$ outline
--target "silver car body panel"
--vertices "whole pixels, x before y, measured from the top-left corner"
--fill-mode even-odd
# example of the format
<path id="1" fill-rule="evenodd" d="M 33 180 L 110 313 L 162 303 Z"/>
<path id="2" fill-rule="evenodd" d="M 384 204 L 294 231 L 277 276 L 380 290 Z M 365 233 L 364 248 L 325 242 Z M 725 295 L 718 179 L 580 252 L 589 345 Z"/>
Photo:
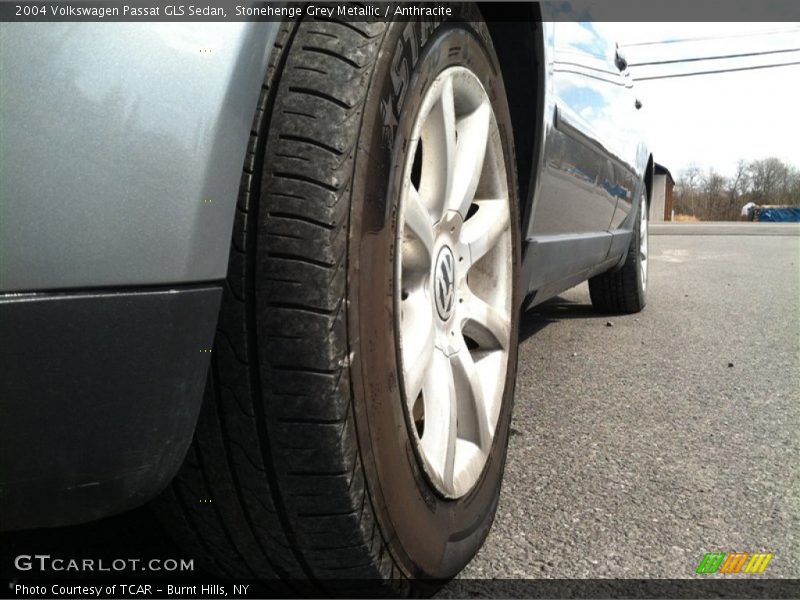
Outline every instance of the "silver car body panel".
<path id="1" fill-rule="evenodd" d="M 252 116 L 278 23 L 50 23 L 46 27 L 25 23 L 0 23 L 0 258 L 0 293 L 8 292 L 192 283 L 224 279 L 237 192 Z M 627 219 L 641 186 L 648 154 L 637 133 L 637 113 L 629 73 L 615 66 L 615 45 L 591 24 L 559 21 L 543 23 L 541 58 L 545 72 L 537 170 L 525 235 L 527 242 L 523 286 L 530 292 L 550 283 L 557 270 L 570 277 L 550 289 L 556 290 L 594 266 L 607 268 L 606 258 L 619 247 L 610 232 L 629 229 Z M 573 263 L 551 260 L 557 254 L 572 256 Z"/>
<path id="2" fill-rule="evenodd" d="M 232 223 L 249 133 L 269 55 L 279 23 L 69 23 L 0 23 L 0 290 L 6 292 L 171 284 L 217 280 L 225 278 Z"/>
<path id="3" fill-rule="evenodd" d="M 544 71 L 544 83 L 538 161 L 528 220 L 525 226 L 526 245 L 523 256 L 523 287 L 533 304 L 538 303 L 614 266 L 626 251 L 632 227 L 629 216 L 637 206 L 636 201 L 641 195 L 649 155 L 641 137 L 640 119 L 629 71 L 619 61 L 616 44 L 593 24 L 568 20 L 548 21 L 550 4 L 542 4 L 543 19 L 538 58 Z"/>
<path id="4" fill-rule="evenodd" d="M 544 110 L 542 117 L 541 160 L 538 169 L 535 216 L 530 221 L 526 237 L 579 234 L 610 230 L 621 225 L 643 177 L 648 156 L 641 141 L 639 115 L 629 70 L 618 67 L 616 44 L 590 23 L 570 21 L 543 22 L 542 59 L 545 71 Z M 543 5 L 545 19 L 549 5 Z"/>

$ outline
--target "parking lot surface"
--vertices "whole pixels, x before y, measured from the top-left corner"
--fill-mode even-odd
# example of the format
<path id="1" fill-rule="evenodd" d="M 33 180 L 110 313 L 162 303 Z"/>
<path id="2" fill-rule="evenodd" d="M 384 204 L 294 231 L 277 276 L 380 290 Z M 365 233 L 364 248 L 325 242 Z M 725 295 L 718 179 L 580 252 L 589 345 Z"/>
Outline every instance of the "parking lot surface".
<path id="1" fill-rule="evenodd" d="M 637 316 L 605 317 L 592 312 L 586 283 L 533 310 L 523 318 L 514 419 L 504 485 L 496 523 L 483 549 L 462 575 L 469 578 L 503 578 L 692 577 L 706 551 L 774 552 L 768 576 L 800 578 L 800 239 L 794 235 L 752 235 L 758 224 L 739 229 L 744 235 L 662 235 L 651 235 L 650 278 L 647 308 Z"/>
<path id="2" fill-rule="evenodd" d="M 651 235 L 649 301 L 643 313 L 619 318 L 594 314 L 585 284 L 527 312 L 522 321 L 518 381 L 506 475 L 496 522 L 481 552 L 462 574 L 463 578 L 690 578 L 706 552 L 773 552 L 766 576 L 800 578 L 800 238 L 795 235 L 752 235 L 752 225 L 744 235 L 669 235 Z M 22 532 L 0 536 L 4 576 L 9 576 L 12 557 L 19 552 L 101 557 L 181 556 L 143 509 L 102 522 L 52 531 Z"/>

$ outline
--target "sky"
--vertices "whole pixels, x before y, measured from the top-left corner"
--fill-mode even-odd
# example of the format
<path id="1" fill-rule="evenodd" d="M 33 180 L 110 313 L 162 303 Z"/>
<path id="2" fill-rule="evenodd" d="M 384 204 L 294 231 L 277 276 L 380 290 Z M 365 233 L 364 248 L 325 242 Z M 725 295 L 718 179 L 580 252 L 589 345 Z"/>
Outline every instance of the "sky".
<path id="1" fill-rule="evenodd" d="M 618 41 L 630 63 L 638 98 L 644 103 L 640 114 L 654 159 L 668 168 L 676 178 L 688 166 L 694 164 L 705 171 L 710 167 L 727 176 L 732 174 L 739 159 L 751 160 L 774 156 L 800 168 L 800 65 L 730 73 L 645 81 L 643 77 L 800 61 L 800 23 L 665 23 L 598 23 L 598 29 L 603 28 Z M 653 66 L 634 66 L 636 63 L 768 51 L 781 49 L 797 51 L 769 55 Z M 651 43 L 687 39 L 677 43 Z"/>

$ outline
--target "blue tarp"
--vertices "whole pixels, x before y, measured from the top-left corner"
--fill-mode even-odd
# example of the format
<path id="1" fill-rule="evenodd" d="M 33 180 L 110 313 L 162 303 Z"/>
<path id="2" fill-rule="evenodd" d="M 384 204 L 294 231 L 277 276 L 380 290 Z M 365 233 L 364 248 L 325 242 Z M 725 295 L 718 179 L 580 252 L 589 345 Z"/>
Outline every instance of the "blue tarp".
<path id="1" fill-rule="evenodd" d="M 756 209 L 755 220 L 761 222 L 800 222 L 800 207 L 792 207 L 770 208 L 765 208 Z"/>

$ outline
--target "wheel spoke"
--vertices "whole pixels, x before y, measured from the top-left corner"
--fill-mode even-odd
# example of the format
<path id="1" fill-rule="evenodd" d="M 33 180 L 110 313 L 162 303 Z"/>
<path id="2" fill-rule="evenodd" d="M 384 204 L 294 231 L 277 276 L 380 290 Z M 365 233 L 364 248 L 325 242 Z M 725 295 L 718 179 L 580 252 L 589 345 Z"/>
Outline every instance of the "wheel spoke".
<path id="1" fill-rule="evenodd" d="M 423 386 L 426 374 L 430 369 L 432 355 L 434 351 L 434 341 L 433 312 L 430 301 L 423 292 L 419 291 L 409 296 L 403 303 L 403 322 L 402 353 L 405 379 L 406 400 L 411 410 Z"/>
<path id="2" fill-rule="evenodd" d="M 648 250 L 648 238 L 647 221 L 645 216 L 641 220 L 640 230 L 641 250 L 642 259 L 646 261 Z"/>
<path id="3" fill-rule="evenodd" d="M 646 199 L 642 197 L 639 210 L 640 214 L 639 247 L 639 262 L 640 276 L 642 285 L 642 289 L 646 289 L 647 281 L 647 274 L 648 264 L 647 260 L 648 254 L 648 234 L 647 219 L 648 217 Z"/>
<path id="4" fill-rule="evenodd" d="M 423 252 L 419 252 L 419 248 L 409 248 L 407 253 L 405 246 L 412 240 L 404 239 L 404 261 L 406 258 L 405 253 L 410 254 L 409 259 L 414 262 L 413 266 L 427 269 L 431 267 L 434 242 L 433 235 L 433 221 L 419 194 L 413 185 L 409 185 L 404 202 L 403 215 L 405 225 L 422 248 Z"/>
<path id="5" fill-rule="evenodd" d="M 427 200 L 436 221 L 444 214 L 445 203 L 452 180 L 452 171 L 455 163 L 456 147 L 456 121 L 452 78 L 448 77 L 441 83 L 441 93 L 437 101 L 431 109 L 422 132 L 423 154 L 423 161 L 420 185 L 420 193 Z"/>
<path id="6" fill-rule="evenodd" d="M 491 117 L 491 106 L 486 98 L 473 112 L 459 119 L 457 126 L 458 138 L 455 154 L 455 166 L 450 171 L 451 183 L 448 187 L 447 204 L 448 209 L 457 211 L 464 219 L 475 196 L 482 172 L 488 139 L 488 135 Z"/>
<path id="7" fill-rule="evenodd" d="M 427 371 L 422 390 L 425 410 L 425 427 L 421 442 L 422 449 L 441 478 L 445 487 L 452 487 L 456 445 L 457 421 L 456 391 L 454 387 L 453 372 L 450 360 L 440 350 L 434 350 L 431 366 Z"/>
<path id="8" fill-rule="evenodd" d="M 488 453 L 491 445 L 492 436 L 484 391 L 480 383 L 478 371 L 473 358 L 465 342 L 456 354 L 451 357 L 453 371 L 454 385 L 458 400 L 458 421 L 459 437 L 474 441 L 484 453 Z"/>
<path id="9" fill-rule="evenodd" d="M 508 349 L 510 330 L 510 318 L 498 309 L 490 305 L 467 289 L 461 295 L 463 302 L 460 307 L 464 333 L 474 339 L 482 349 Z"/>
<path id="10" fill-rule="evenodd" d="M 500 199 L 496 200 L 477 200 L 478 211 L 464 223 L 461 233 L 461 241 L 469 247 L 469 266 L 476 263 L 487 253 L 496 246 L 510 226 L 510 219 L 507 199 Z"/>

